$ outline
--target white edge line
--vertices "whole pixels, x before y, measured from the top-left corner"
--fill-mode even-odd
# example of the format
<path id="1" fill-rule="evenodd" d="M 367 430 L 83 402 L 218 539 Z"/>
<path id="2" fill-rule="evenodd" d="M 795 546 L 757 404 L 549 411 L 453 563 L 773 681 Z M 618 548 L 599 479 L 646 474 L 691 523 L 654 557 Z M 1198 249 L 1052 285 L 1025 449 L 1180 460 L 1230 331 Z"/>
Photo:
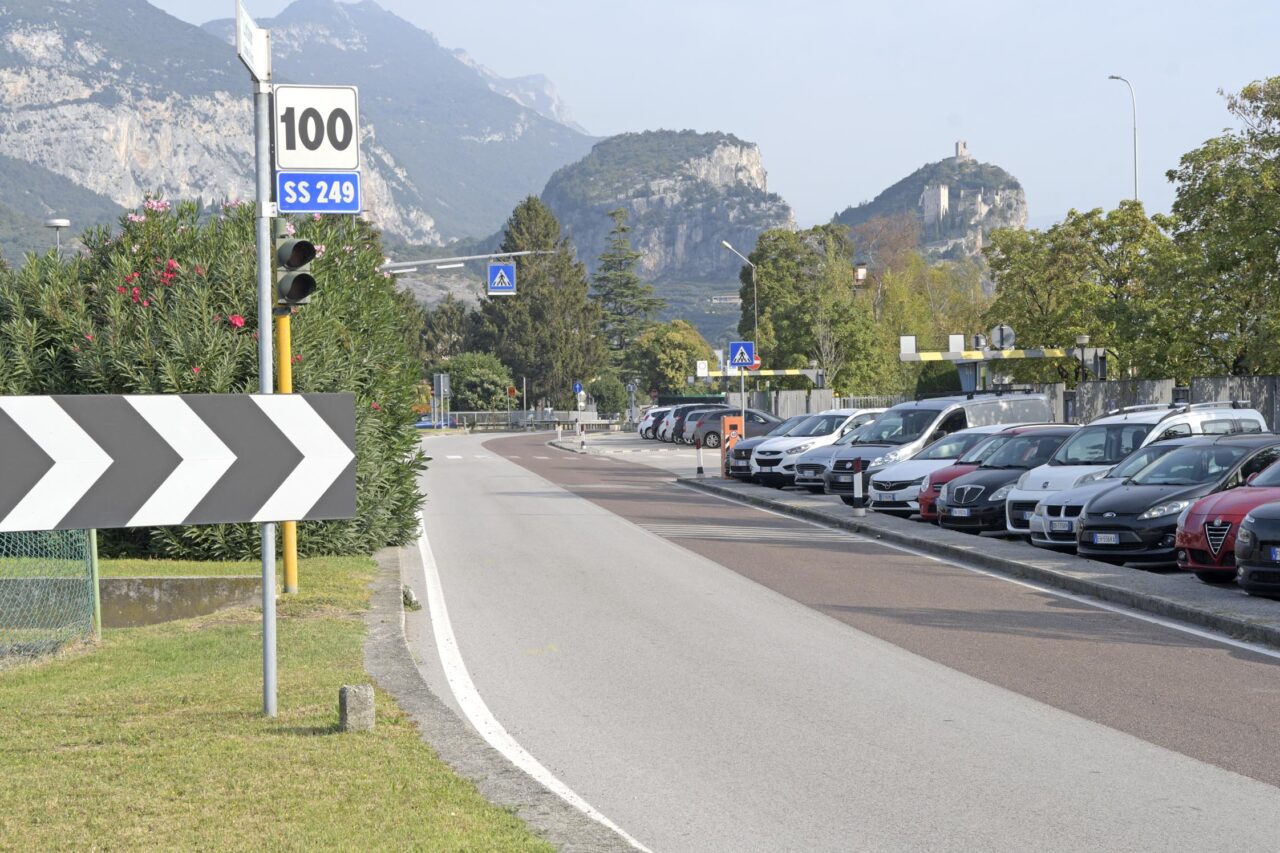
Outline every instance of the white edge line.
<path id="1" fill-rule="evenodd" d="M 706 491 L 682 484 L 677 484 L 687 489 L 731 503 L 822 529 L 839 531 L 854 539 L 906 553 L 945 565 L 952 566 L 974 573 L 1126 617 L 1156 625 L 1221 644 L 1280 660 L 1280 651 L 1262 645 L 1240 640 L 1213 631 L 1184 624 L 1155 615 L 1133 610 L 1098 599 L 1073 593 L 978 567 L 960 560 L 944 558 L 906 546 L 868 537 L 845 529 L 794 516 L 727 496 Z"/>
<path id="2" fill-rule="evenodd" d="M 461 709 L 471 724 L 489 744 L 518 768 L 588 817 L 615 832 L 637 850 L 653 853 L 584 800 L 543 766 L 510 735 L 487 707 L 470 677 L 456 640 L 448 613 L 438 567 L 427 539 L 425 517 L 419 512 L 420 534 L 418 543 L 424 569 L 429 612 L 439 656 L 450 688 Z"/>

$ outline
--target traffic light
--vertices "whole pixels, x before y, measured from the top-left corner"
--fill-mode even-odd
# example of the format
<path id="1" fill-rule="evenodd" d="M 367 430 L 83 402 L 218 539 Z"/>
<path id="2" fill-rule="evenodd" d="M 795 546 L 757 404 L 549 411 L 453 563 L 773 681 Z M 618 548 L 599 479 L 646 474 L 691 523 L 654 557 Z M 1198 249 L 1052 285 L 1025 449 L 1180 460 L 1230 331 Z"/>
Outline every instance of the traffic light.
<path id="1" fill-rule="evenodd" d="M 318 286 L 310 270 L 310 264 L 316 256 L 315 245 L 307 240 L 291 238 L 285 232 L 286 222 L 278 218 L 275 222 L 275 247 L 277 304 L 288 306 L 308 303 Z"/>

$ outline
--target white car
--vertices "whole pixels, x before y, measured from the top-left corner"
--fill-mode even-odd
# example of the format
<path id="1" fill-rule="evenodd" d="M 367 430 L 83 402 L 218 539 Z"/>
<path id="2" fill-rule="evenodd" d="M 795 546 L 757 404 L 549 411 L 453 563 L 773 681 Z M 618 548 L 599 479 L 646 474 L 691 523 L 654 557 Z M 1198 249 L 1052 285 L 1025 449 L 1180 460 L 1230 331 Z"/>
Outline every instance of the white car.
<path id="1" fill-rule="evenodd" d="M 656 438 L 656 428 L 658 423 L 666 414 L 670 409 L 667 407 L 654 407 L 645 412 L 641 418 L 637 426 L 637 433 L 642 439 L 651 440 Z"/>
<path id="2" fill-rule="evenodd" d="M 1212 403 L 1134 406 L 1112 412 L 1091 422 L 1062 444 L 1047 464 L 1034 468 L 1021 476 L 1006 500 L 1006 528 L 1011 533 L 1024 536 L 1029 534 L 1031 519 L 1037 504 L 1054 494 L 1097 479 L 1137 449 L 1157 441 L 1194 435 L 1222 435 L 1265 432 L 1267 428 L 1261 413 L 1239 402 L 1224 401 Z"/>
<path id="3" fill-rule="evenodd" d="M 959 457 L 994 433 L 1001 432 L 1019 424 L 993 424 L 956 431 L 935 441 L 909 460 L 892 464 L 872 474 L 870 481 L 869 506 L 875 511 L 907 517 L 919 511 L 918 497 L 923 480 L 935 471 L 953 464 Z"/>
<path id="4" fill-rule="evenodd" d="M 813 415 L 783 436 L 767 439 L 754 449 L 751 459 L 751 471 L 756 482 L 780 488 L 795 481 L 795 463 L 801 454 L 816 447 L 832 444 L 843 435 L 875 417 L 882 410 L 868 409 L 832 409 Z"/>

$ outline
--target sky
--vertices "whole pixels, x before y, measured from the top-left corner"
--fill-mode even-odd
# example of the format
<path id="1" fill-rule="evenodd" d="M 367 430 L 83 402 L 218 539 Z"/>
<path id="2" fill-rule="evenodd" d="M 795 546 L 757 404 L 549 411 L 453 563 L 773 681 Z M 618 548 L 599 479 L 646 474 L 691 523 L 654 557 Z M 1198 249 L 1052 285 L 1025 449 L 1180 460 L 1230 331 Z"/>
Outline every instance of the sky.
<path id="1" fill-rule="evenodd" d="M 1218 90 L 1234 91 L 1252 80 L 1279 74 L 1280 3 L 1275 0 L 1120 0 L 1065 3 L 1036 0 L 865 2 L 858 0 L 555 0 L 376 0 L 383 6 L 506 77 L 540 73 L 550 78 L 577 121 L 597 137 L 658 128 L 729 132 L 759 145 L 771 188 L 791 204 L 802 227 L 826 221 L 837 211 L 870 198 L 920 166 L 952 155 L 956 140 L 965 140 L 973 157 L 1008 169 L 1025 187 L 1032 227 L 1059 221 L 1069 209 L 1111 208 L 1133 194 L 1133 117 L 1128 87 L 1107 75 L 1120 74 L 1133 83 L 1137 101 L 1139 195 L 1150 211 L 1168 211 L 1175 194 L 1164 174 L 1185 154 L 1232 123 Z M 151 0 L 169 13 L 195 24 L 233 13 L 233 0 Z M 268 18 L 290 4 L 288 0 L 244 0 L 253 18 Z"/>

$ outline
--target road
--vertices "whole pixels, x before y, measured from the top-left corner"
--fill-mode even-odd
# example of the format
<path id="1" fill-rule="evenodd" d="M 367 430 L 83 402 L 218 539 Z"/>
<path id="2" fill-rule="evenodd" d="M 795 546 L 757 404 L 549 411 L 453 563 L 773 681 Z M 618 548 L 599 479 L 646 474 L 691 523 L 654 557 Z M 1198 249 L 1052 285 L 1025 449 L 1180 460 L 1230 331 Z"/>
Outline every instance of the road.
<path id="1" fill-rule="evenodd" d="M 645 846 L 654 850 L 1274 850 L 1280 834 L 1280 662 L 1274 657 L 858 538 L 680 488 L 665 468 L 687 466 L 681 455 L 650 455 L 658 467 L 630 462 L 641 454 L 576 455 L 548 448 L 545 435 L 432 437 L 425 527 L 459 651 L 481 698 L 508 733 L 562 783 Z M 433 657 L 429 633 L 413 639 L 420 658 Z M 436 667 L 437 693 L 451 689 Z"/>

